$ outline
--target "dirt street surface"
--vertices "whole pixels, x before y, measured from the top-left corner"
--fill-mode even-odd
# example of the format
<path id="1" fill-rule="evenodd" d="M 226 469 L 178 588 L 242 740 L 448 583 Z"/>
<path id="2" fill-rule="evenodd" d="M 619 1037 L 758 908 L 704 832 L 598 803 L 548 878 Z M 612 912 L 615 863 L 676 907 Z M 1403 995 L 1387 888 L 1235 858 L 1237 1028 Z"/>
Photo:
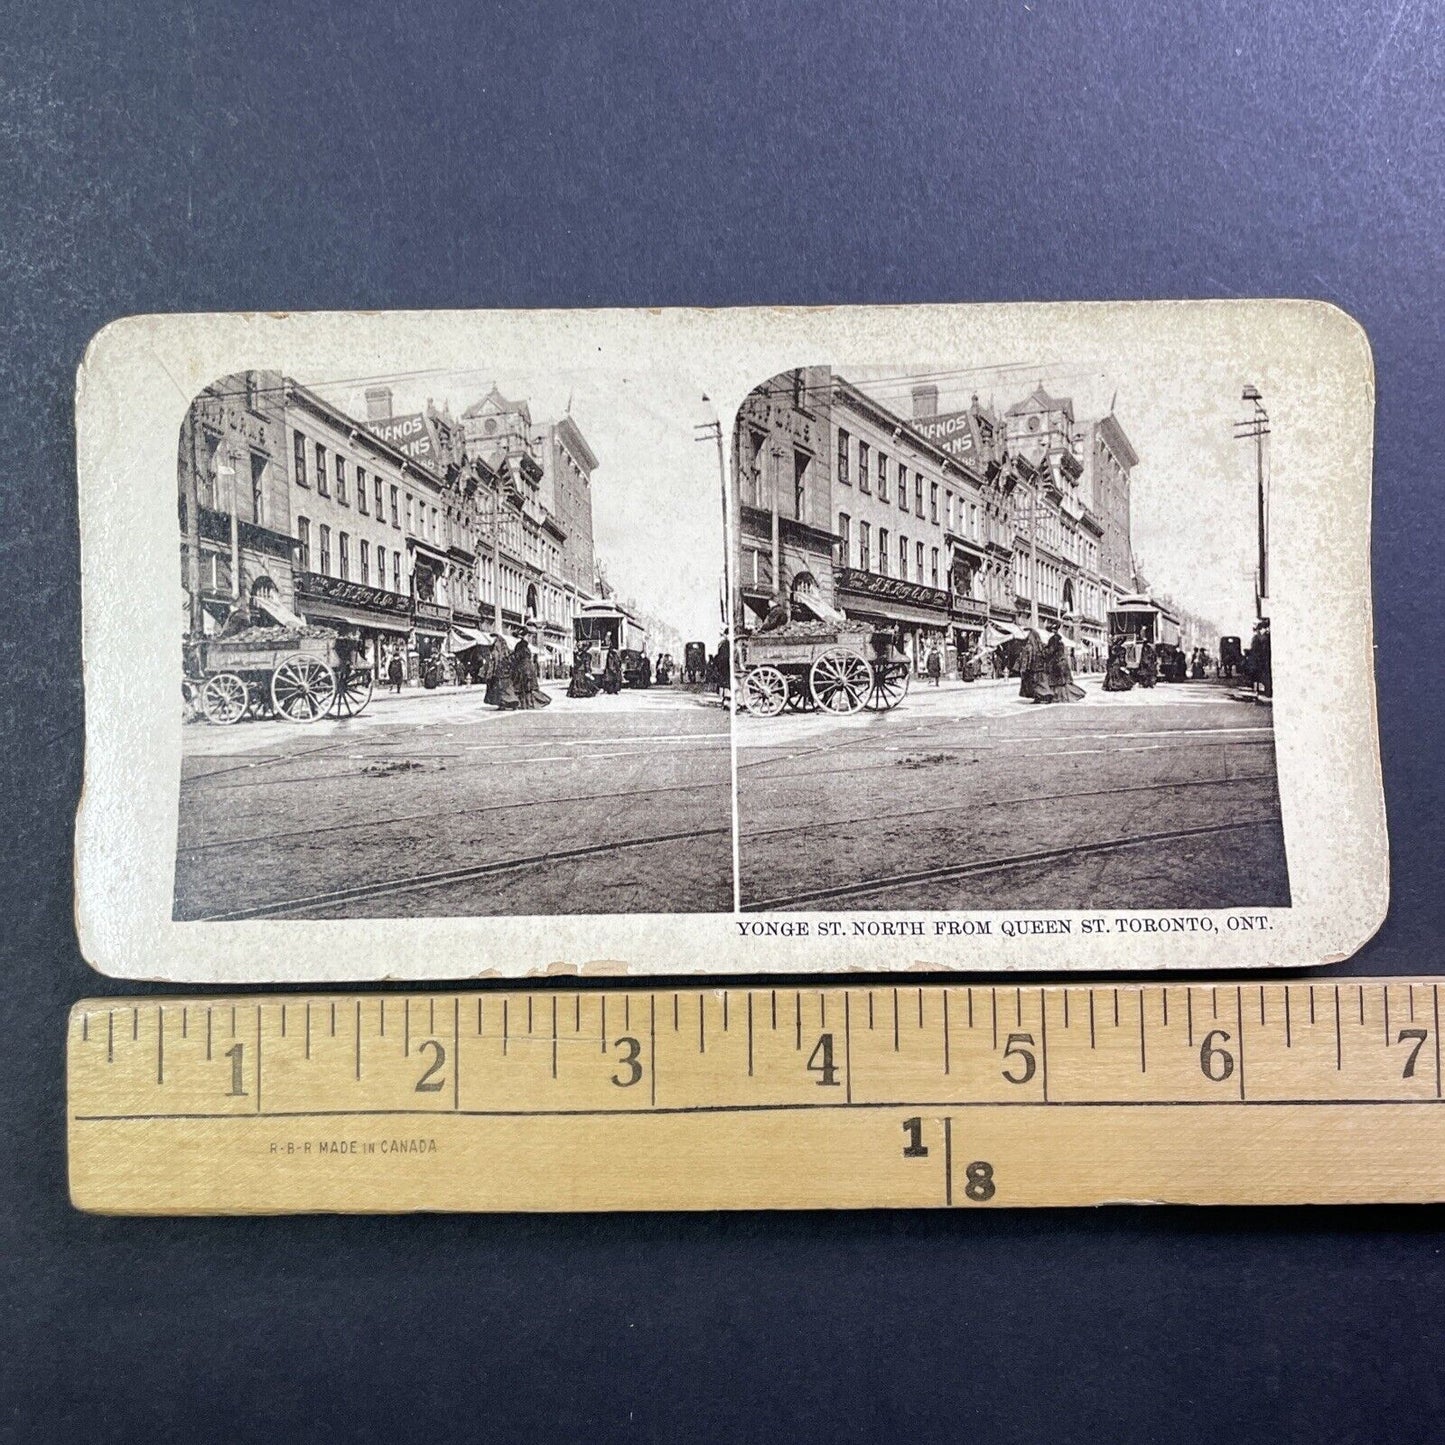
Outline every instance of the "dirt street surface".
<path id="1" fill-rule="evenodd" d="M 733 903 L 728 714 L 700 689 L 670 686 L 573 701 L 560 683 L 547 685 L 553 703 L 543 710 L 501 713 L 484 705 L 481 686 L 378 695 L 361 717 L 304 726 L 269 721 L 184 726 L 175 915 L 178 919 L 230 917 L 355 918 L 641 912 L 731 911 Z"/>
<path id="2" fill-rule="evenodd" d="M 741 898 L 743 909 L 1189 909 L 1288 905 L 1290 900 L 1269 707 L 1238 696 L 1235 684 L 1205 680 L 1109 695 L 1098 676 L 1084 676 L 1086 698 L 1070 705 L 1037 705 L 1018 699 L 1018 680 L 913 685 L 897 710 L 838 719 L 815 714 L 738 719 Z"/>

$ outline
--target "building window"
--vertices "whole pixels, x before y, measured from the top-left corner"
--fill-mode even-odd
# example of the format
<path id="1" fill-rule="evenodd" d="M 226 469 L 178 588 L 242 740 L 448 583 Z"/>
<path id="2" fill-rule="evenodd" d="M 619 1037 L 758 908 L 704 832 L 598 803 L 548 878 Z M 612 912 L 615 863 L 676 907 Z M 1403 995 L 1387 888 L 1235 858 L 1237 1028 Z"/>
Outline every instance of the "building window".
<path id="1" fill-rule="evenodd" d="M 315 448 L 315 464 L 316 488 L 319 494 L 329 496 L 330 492 L 326 467 L 326 449 L 318 442 Z"/>
<path id="2" fill-rule="evenodd" d="M 901 580 L 908 580 L 908 569 L 909 547 L 908 538 L 900 534 L 898 541 L 898 556 L 899 560 L 898 575 Z"/>
<path id="3" fill-rule="evenodd" d="M 925 545 L 921 540 L 916 545 L 916 580 L 922 583 L 924 576 L 924 567 Z M 934 549 L 934 585 L 936 585 L 937 560 L 937 550 Z"/>
<path id="4" fill-rule="evenodd" d="M 336 493 L 338 502 L 343 505 L 349 505 L 345 467 L 345 460 L 338 454 L 335 459 L 335 471 Z"/>
<path id="5" fill-rule="evenodd" d="M 375 514 L 379 521 L 384 519 L 383 494 L 383 482 L 381 476 L 375 476 L 374 481 L 374 492 Z"/>
<path id="6" fill-rule="evenodd" d="M 401 576 L 401 553 L 395 550 L 392 554 L 392 564 L 393 592 L 402 593 Z"/>
<path id="7" fill-rule="evenodd" d="M 842 566 L 846 567 L 850 565 L 852 545 L 851 538 L 851 519 L 847 513 L 838 513 L 837 529 L 839 540 L 839 554 Z"/>
<path id="8" fill-rule="evenodd" d="M 293 460 L 293 468 L 297 485 L 308 486 L 307 473 L 306 438 L 301 432 L 297 431 L 294 435 Z"/>
<path id="9" fill-rule="evenodd" d="M 930 521 L 936 525 L 939 521 L 939 484 L 933 481 L 930 485 Z"/>
<path id="10" fill-rule="evenodd" d="M 370 567 L 370 544 L 365 538 L 359 541 L 359 557 L 360 577 L 363 584 L 370 585 L 371 574 Z M 363 495 L 359 490 L 358 495 Z"/>
<path id="11" fill-rule="evenodd" d="M 431 540 L 435 543 L 439 543 L 440 537 L 439 515 L 437 507 L 432 507 L 430 512 L 431 526 Z"/>
<path id="12" fill-rule="evenodd" d="M 310 523 L 308 518 L 298 515 L 296 522 L 296 534 L 298 546 L 298 557 L 302 571 L 311 571 Z"/>
<path id="13" fill-rule="evenodd" d="M 922 474 L 915 474 L 915 513 L 921 519 L 924 515 L 924 479 Z"/>
<path id="14" fill-rule="evenodd" d="M 806 480 L 811 458 L 795 449 L 793 453 L 793 515 L 795 520 L 805 521 L 807 517 L 807 491 Z"/>
<path id="15" fill-rule="evenodd" d="M 414 498 L 411 494 L 407 494 L 405 500 L 405 529 L 408 535 L 416 536 L 414 509 Z"/>
<path id="16" fill-rule="evenodd" d="M 341 531 L 338 535 L 339 576 L 343 580 L 349 580 L 350 572 L 350 556 L 349 537 L 347 533 Z"/>
<path id="17" fill-rule="evenodd" d="M 939 549 L 935 547 L 931 551 L 931 569 L 930 574 L 932 587 L 938 588 L 939 583 Z"/>
<path id="18" fill-rule="evenodd" d="M 888 479 L 887 474 L 888 460 L 884 453 L 880 451 L 877 456 L 877 494 L 879 499 L 886 502 L 888 498 Z"/>
<path id="19" fill-rule="evenodd" d="M 900 507 L 904 512 L 908 512 L 908 495 L 907 468 L 901 461 L 898 466 L 897 481 L 898 501 Z"/>
<path id="20" fill-rule="evenodd" d="M 860 520 L 859 529 L 858 564 L 859 570 L 866 572 L 871 571 L 870 538 L 870 526 L 868 522 Z"/>
<path id="21" fill-rule="evenodd" d="M 871 492 L 869 472 L 869 444 L 860 439 L 858 443 L 858 485 L 861 492 Z"/>
<path id="22" fill-rule="evenodd" d="M 400 517 L 399 488 L 393 484 L 390 488 L 390 509 L 392 526 L 399 528 L 401 524 Z"/>
<path id="23" fill-rule="evenodd" d="M 945 521 L 946 529 L 950 532 L 954 530 L 954 515 L 955 497 L 953 491 L 949 490 L 946 492 L 945 509 Z"/>
<path id="24" fill-rule="evenodd" d="M 842 429 L 838 430 L 837 462 L 838 480 L 844 484 L 850 484 L 849 467 L 849 448 L 850 438 L 848 433 Z"/>
<path id="25" fill-rule="evenodd" d="M 319 528 L 320 558 L 320 571 L 326 575 L 331 575 L 331 528 L 323 523 Z"/>
<path id="26" fill-rule="evenodd" d="M 890 562 L 889 549 L 889 534 L 886 528 L 878 528 L 878 569 L 880 574 L 885 576 L 889 575 Z"/>
<path id="27" fill-rule="evenodd" d="M 385 590 L 387 586 L 387 556 L 386 551 L 383 547 L 377 546 L 376 553 L 377 585 L 380 589 Z"/>
<path id="28" fill-rule="evenodd" d="M 360 512 L 364 515 L 369 514 L 369 500 L 366 473 L 362 467 L 358 466 L 356 470 L 356 485 L 357 501 Z"/>

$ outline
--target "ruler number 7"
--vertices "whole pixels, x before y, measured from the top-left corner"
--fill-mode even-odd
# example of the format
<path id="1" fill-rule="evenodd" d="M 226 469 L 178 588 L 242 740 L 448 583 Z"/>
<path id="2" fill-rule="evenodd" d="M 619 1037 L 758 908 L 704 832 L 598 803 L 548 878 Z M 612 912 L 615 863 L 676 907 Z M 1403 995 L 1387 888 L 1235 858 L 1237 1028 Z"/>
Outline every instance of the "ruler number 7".
<path id="1" fill-rule="evenodd" d="M 1402 1079 L 1409 1079 L 1415 1076 L 1417 1058 L 1428 1036 L 1428 1031 L 1422 1027 L 1400 1029 L 1396 1041 L 1397 1046 L 1409 1040 L 1415 1042 L 1404 1064 L 1402 1075 Z"/>

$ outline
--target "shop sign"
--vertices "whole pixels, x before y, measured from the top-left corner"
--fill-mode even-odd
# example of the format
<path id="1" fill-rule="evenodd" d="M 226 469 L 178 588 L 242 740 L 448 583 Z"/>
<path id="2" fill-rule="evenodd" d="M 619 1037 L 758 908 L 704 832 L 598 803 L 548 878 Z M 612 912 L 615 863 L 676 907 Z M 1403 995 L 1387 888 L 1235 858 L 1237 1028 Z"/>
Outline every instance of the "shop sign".
<path id="1" fill-rule="evenodd" d="M 746 398 L 741 409 L 744 418 L 766 429 L 787 435 L 810 449 L 816 450 L 814 435 L 814 422 L 789 406 L 785 406 L 755 394 Z"/>
<path id="2" fill-rule="evenodd" d="M 433 602 L 417 601 L 414 608 L 415 617 L 419 620 L 424 620 L 449 623 L 452 616 L 451 608 Z"/>
<path id="3" fill-rule="evenodd" d="M 404 617 L 410 612 L 411 602 L 406 595 L 388 592 L 358 583 L 312 572 L 302 572 L 297 575 L 295 585 L 298 597 L 329 602 Z"/>
<path id="4" fill-rule="evenodd" d="M 842 568 L 836 572 L 837 587 L 854 593 L 916 607 L 933 609 L 945 613 L 949 610 L 950 594 L 942 589 L 850 568 Z"/>
<path id="5" fill-rule="evenodd" d="M 912 429 L 918 432 L 937 448 L 955 457 L 972 458 L 976 452 L 971 413 L 967 410 L 921 418 L 912 419 L 909 424 Z"/>
<path id="6" fill-rule="evenodd" d="M 235 405 L 228 405 L 223 398 L 202 396 L 197 403 L 200 418 L 205 427 L 268 452 L 274 450 L 270 425 L 265 419 Z"/>
<path id="7" fill-rule="evenodd" d="M 365 423 L 369 432 L 409 458 L 418 460 L 430 458 L 433 453 L 431 435 L 422 412 L 391 417 L 384 421 Z"/>
<path id="8" fill-rule="evenodd" d="M 988 614 L 988 603 L 984 600 L 954 595 L 952 599 L 952 613 L 956 618 L 980 621 L 986 619 Z"/>

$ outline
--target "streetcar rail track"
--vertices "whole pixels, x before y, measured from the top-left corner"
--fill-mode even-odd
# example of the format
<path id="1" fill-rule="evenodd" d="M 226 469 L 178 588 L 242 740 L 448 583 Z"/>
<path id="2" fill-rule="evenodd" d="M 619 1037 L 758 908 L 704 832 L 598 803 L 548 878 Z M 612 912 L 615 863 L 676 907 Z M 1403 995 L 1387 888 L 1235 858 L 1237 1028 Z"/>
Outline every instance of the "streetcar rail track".
<path id="1" fill-rule="evenodd" d="M 183 921 L 202 922 L 230 922 L 281 916 L 305 909 L 322 908 L 479 880 L 523 869 L 582 859 L 625 850 L 690 841 L 731 832 L 730 825 L 619 840 L 493 861 L 488 863 L 353 886 L 305 896 L 205 914 Z"/>
<path id="2" fill-rule="evenodd" d="M 888 889 L 903 889 L 931 883 L 950 882 L 975 876 L 1151 845 L 1253 828 L 1278 826 L 1278 817 L 1266 817 L 1181 829 L 1175 829 L 1091 842 L 867 879 L 759 901 L 745 901 L 739 906 L 742 912 L 783 911 L 840 899 L 864 897 Z"/>
<path id="3" fill-rule="evenodd" d="M 1054 803 L 1081 799 L 1192 787 L 1229 786 L 1255 781 L 1274 781 L 1274 773 L 1260 773 L 1230 778 L 1191 779 L 1151 784 L 1139 784 L 1108 788 L 980 800 L 971 810 L 975 813 L 983 809 L 1034 803 Z M 831 830 L 869 823 L 885 824 L 942 813 L 959 812 L 959 802 L 955 802 L 896 813 L 873 813 L 847 818 L 818 820 L 744 832 L 739 835 L 744 839 L 762 839 L 825 827 Z"/>
<path id="4" fill-rule="evenodd" d="M 285 829 L 263 834 L 177 845 L 177 854 L 202 852 L 223 848 L 245 846 L 349 830 L 384 828 L 392 825 L 436 820 L 436 810 L 431 810 L 383 818 L 366 817 L 305 828 Z M 622 793 L 608 792 L 520 800 L 447 810 L 446 817 L 452 818 L 571 803 L 623 800 L 660 795 L 730 787 L 728 778 L 716 781 L 682 784 L 627 791 Z"/>

